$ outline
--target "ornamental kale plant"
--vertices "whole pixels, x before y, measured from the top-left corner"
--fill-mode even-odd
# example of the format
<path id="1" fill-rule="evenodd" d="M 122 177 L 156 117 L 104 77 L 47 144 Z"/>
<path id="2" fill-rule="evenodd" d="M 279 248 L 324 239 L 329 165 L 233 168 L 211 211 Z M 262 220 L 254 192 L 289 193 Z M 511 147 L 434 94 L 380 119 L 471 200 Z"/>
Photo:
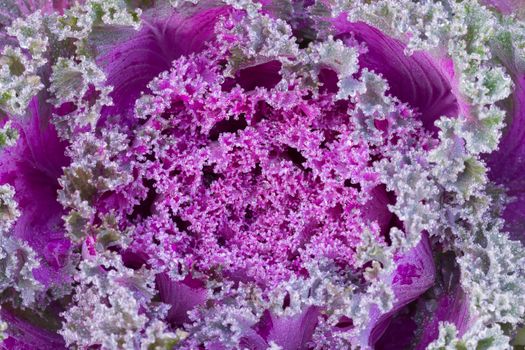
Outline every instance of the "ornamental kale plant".
<path id="1" fill-rule="evenodd" d="M 109 349 L 298 350 L 367 349 L 502 350 L 525 345 L 525 168 L 525 4 L 520 0 L 81 0 L 0 0 L 0 340 L 2 349 Z"/>

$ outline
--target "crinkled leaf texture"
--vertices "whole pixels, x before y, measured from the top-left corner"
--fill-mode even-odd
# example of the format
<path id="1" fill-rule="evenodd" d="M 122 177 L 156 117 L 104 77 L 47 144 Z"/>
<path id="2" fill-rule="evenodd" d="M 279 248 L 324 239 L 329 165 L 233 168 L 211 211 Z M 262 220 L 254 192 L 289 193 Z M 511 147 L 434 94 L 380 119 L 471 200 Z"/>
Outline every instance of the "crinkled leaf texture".
<path id="1" fill-rule="evenodd" d="M 388 312 L 381 315 L 377 309 L 373 311 L 371 316 L 372 320 L 370 324 L 370 333 L 368 337 L 368 343 L 372 345 L 376 344 L 392 321 L 394 314 L 405 306 L 416 299 L 433 285 L 435 277 L 435 268 L 430 243 L 428 236 L 424 234 L 417 246 L 413 248 L 397 259 L 397 268 L 392 277 L 391 283 L 396 300 L 392 309 Z"/>
<path id="2" fill-rule="evenodd" d="M 28 115 L 12 120 L 13 125 L 18 129 L 20 136 L 17 144 L 13 147 L 4 149 L 0 156 L 0 184 L 11 184 L 15 189 L 15 198 L 21 211 L 21 215 L 12 229 L 13 236 L 26 242 L 36 251 L 41 263 L 40 267 L 33 272 L 36 279 L 47 287 L 65 282 L 71 277 L 60 273 L 60 269 L 66 265 L 70 246 L 69 242 L 65 237 L 62 216 L 65 212 L 64 208 L 57 202 L 57 192 L 59 188 L 58 179 L 62 174 L 62 168 L 68 165 L 69 161 L 65 153 L 66 142 L 59 140 L 54 128 L 49 122 L 44 109 L 35 97 L 30 105 Z"/>
<path id="3" fill-rule="evenodd" d="M 515 85 L 513 93 L 508 103 L 507 125 L 498 149 L 490 155 L 486 156 L 488 165 L 490 170 L 488 176 L 493 182 L 502 187 L 507 196 L 507 203 L 504 207 L 502 215 L 505 221 L 505 230 L 509 232 L 511 237 L 525 242 L 525 129 L 525 71 L 518 67 L 511 67 L 510 67 L 513 72 L 513 80 Z"/>
<path id="4" fill-rule="evenodd" d="M 378 29 L 362 22 L 351 23 L 339 18 L 333 23 L 338 33 L 337 37 L 344 39 L 354 38 L 359 42 L 365 44 L 368 51 L 360 56 L 359 63 L 361 69 L 368 69 L 380 74 L 387 80 L 389 87 L 388 92 L 421 113 L 420 117 L 425 127 L 435 131 L 434 122 L 442 116 L 456 117 L 458 113 L 459 107 L 458 99 L 453 92 L 454 76 L 451 60 L 433 56 L 427 52 L 417 51 L 410 55 L 405 54 L 406 47 L 402 42 L 386 35 Z"/>
<path id="5" fill-rule="evenodd" d="M 107 76 L 107 84 L 113 86 L 112 98 L 115 106 L 108 107 L 103 111 L 103 115 L 121 114 L 125 121 L 130 122 L 130 113 L 133 109 L 136 100 L 142 92 L 148 92 L 147 84 L 160 73 L 169 69 L 173 61 L 182 55 L 189 55 L 200 51 L 205 47 L 205 43 L 213 37 L 214 26 L 220 16 L 227 13 L 228 8 L 224 6 L 219 6 L 210 2 L 205 2 L 184 12 L 153 10 L 144 14 L 143 26 L 138 33 L 130 32 L 123 34 L 109 31 L 108 35 L 115 36 L 114 41 L 120 41 L 115 44 L 104 43 L 100 50 L 104 53 L 96 60 L 103 66 Z M 121 42 L 122 37 L 126 38 Z"/>
<path id="6" fill-rule="evenodd" d="M 291 24 L 255 13 L 256 4 L 236 0 L 228 4 L 206 1 L 172 8 L 143 1 L 142 25 L 135 29 L 99 21 L 77 48 L 67 39 L 56 53 L 69 52 L 67 64 L 52 67 L 81 66 L 96 73 L 96 82 L 112 88 L 112 103 L 104 99 L 100 120 L 97 111 L 91 128 L 71 129 L 71 147 L 56 134 L 45 92 L 31 100 L 26 117 L 8 117 L 20 136 L 17 144 L 0 152 L 0 185 L 11 184 L 21 214 L 8 234 L 32 248 L 40 266 L 31 271 L 38 287 L 36 311 L 24 310 L 2 300 L 1 318 L 8 323 L 8 336 L 1 346 L 8 349 L 63 349 L 67 345 L 116 347 L 119 341 L 149 349 L 152 343 L 170 349 L 181 340 L 189 348 L 228 349 L 227 341 L 249 349 L 309 350 L 317 340 L 349 342 L 356 346 L 379 349 L 425 349 L 442 335 L 444 322 L 462 338 L 472 323 L 467 292 L 458 283 L 442 287 L 440 253 L 456 243 L 452 234 L 408 227 L 393 213 L 404 192 L 421 190 L 415 205 L 450 205 L 444 214 L 431 215 L 421 226 L 444 225 L 450 216 L 454 225 L 461 225 L 452 188 L 445 189 L 430 169 L 434 163 L 425 158 L 434 145 L 446 144 L 446 132 L 438 133 L 434 122 L 444 116 L 459 123 L 469 108 L 461 97 L 455 63 L 440 46 L 431 52 L 406 53 L 407 45 L 365 22 L 347 22 L 345 13 L 329 22 L 332 38 L 301 48 L 309 39 L 292 37 L 293 30 L 314 24 L 315 20 L 291 18 Z M 500 186 L 509 198 L 502 211 L 506 232 L 525 243 L 525 74 L 511 56 L 500 58 L 514 79 L 514 93 L 507 102 L 508 120 L 498 151 L 485 157 L 491 181 Z M 1 27 L 35 10 L 64 12 L 68 1 L 7 1 L 11 7 L 0 8 Z M 425 180 L 392 193 L 376 164 L 392 162 L 392 176 L 419 169 L 403 176 Z M 56 98 L 71 97 L 69 74 L 54 74 L 56 87 L 48 92 Z M 503 13 L 522 15 L 522 5 L 513 0 L 486 0 L 487 4 Z M 325 3 L 295 2 L 285 10 L 302 16 L 322 9 Z M 79 225 L 74 242 L 69 239 L 62 219 L 66 216 Z M 81 274 L 70 264 L 72 254 L 82 250 L 85 271 Z M 335 281 L 316 281 L 313 266 L 328 259 L 326 270 L 316 269 Z M 82 88 L 90 93 L 79 101 L 88 105 L 98 99 L 97 85 Z M 89 193 L 80 205 L 71 199 L 83 185 Z M 88 173 L 84 178 L 62 175 L 67 167 Z M 131 2 L 121 2 L 122 16 L 133 17 Z M 103 7 L 95 1 L 88 3 L 96 16 Z M 0 48 L 15 41 L 1 33 Z M 467 251 L 463 245 L 452 253 L 454 260 Z M 72 103 L 57 104 L 59 114 L 72 107 Z M 56 200 L 61 176 L 63 206 Z M 461 154 L 469 141 L 465 138 L 456 146 Z M 357 315 L 352 320 L 331 307 Z M 74 28 L 77 18 L 61 18 Z M 78 327 L 91 328 L 89 340 Z M 47 83 L 49 72 L 44 66 L 42 83 Z M 350 64 L 336 62 L 347 53 Z M 300 291 L 296 282 L 312 283 Z M 92 312 L 93 324 L 81 317 Z M 89 213 L 82 217 L 81 206 Z"/>

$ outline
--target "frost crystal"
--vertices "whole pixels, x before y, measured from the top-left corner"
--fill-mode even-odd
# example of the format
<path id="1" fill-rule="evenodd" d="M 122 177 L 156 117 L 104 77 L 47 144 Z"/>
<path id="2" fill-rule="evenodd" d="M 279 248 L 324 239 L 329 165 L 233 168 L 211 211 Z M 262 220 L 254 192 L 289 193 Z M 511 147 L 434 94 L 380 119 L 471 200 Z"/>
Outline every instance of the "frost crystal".
<path id="1" fill-rule="evenodd" d="M 73 209 L 66 218 L 67 227 L 72 239 L 77 240 L 87 235 L 87 224 L 93 220 L 94 212 L 92 206 L 103 193 L 113 190 L 130 181 L 130 175 L 120 169 L 119 164 L 111 159 L 126 149 L 126 136 L 115 131 L 109 131 L 102 138 L 98 138 L 91 134 L 82 134 L 70 148 L 72 158 L 79 160 L 74 162 L 64 171 L 64 175 L 60 180 L 63 184 L 63 188 L 59 193 L 58 198 L 64 206 Z M 100 228 L 104 231 L 103 224 Z"/>
<path id="2" fill-rule="evenodd" d="M 458 261 L 462 269 L 461 283 L 471 297 L 471 303 L 482 320 L 488 323 L 519 323 L 525 314 L 523 286 L 520 280 L 525 273 L 523 269 L 525 258 L 524 250 L 519 242 L 510 241 L 506 235 L 498 232 L 496 228 L 484 228 L 484 241 L 471 243 L 465 253 Z"/>
<path id="3" fill-rule="evenodd" d="M 362 1 L 357 1 L 349 3 L 335 1 L 336 5 L 332 8 L 337 12 L 346 12 L 349 20 L 353 22 L 363 20 L 383 30 L 387 33 L 396 37 L 402 37 L 408 42 L 406 52 L 411 53 L 415 50 L 427 50 L 432 49 L 441 44 L 443 35 L 447 30 L 448 20 L 448 15 L 443 5 L 439 2 L 426 1 L 416 2 L 405 0 L 399 1 L 376 1 L 372 2 Z"/>
<path id="4" fill-rule="evenodd" d="M 53 72 L 51 75 L 51 82 L 50 91 L 54 94 L 58 105 L 67 102 L 73 102 L 80 103 L 87 91 L 90 84 L 97 86 L 105 80 L 104 73 L 96 66 L 94 62 L 84 61 L 77 63 L 72 60 L 67 60 L 61 57 L 53 67 Z"/>
<path id="5" fill-rule="evenodd" d="M 17 130 L 12 127 L 10 121 L 8 121 L 0 130 L 0 150 L 5 147 L 9 147 L 15 145 L 19 135 Z"/>
<path id="6" fill-rule="evenodd" d="M 43 87 L 40 77 L 34 73 L 37 67 L 30 59 L 25 56 L 19 48 L 14 48 L 10 46 L 5 46 L 0 55 L 0 106 L 5 112 L 19 115 L 23 114 L 29 102 Z"/>
<path id="7" fill-rule="evenodd" d="M 74 301 L 74 306 L 64 313 L 65 323 L 61 332 L 68 345 L 87 346 L 97 344 L 107 349 L 126 348 L 132 348 L 138 340 L 140 331 L 145 327 L 148 319 L 140 310 L 141 305 L 146 305 L 152 297 L 152 276 L 146 271 L 134 271 L 123 266 L 118 257 L 111 256 L 107 257 L 96 257 L 90 260 L 82 262 L 79 267 L 80 271 L 76 278 L 80 282 L 76 289 L 76 297 Z"/>
<path id="8" fill-rule="evenodd" d="M 0 292 L 8 294 L 11 289 L 20 294 L 21 302 L 24 306 L 28 306 L 35 302 L 36 293 L 43 287 L 33 278 L 32 270 L 40 265 L 35 258 L 35 253 L 28 245 L 12 236 L 10 230 L 21 213 L 14 198 L 15 193 L 14 188 L 9 185 L 2 185 L 0 188 L 0 265 L 2 268 L 2 273 L 0 276 Z"/>
<path id="9" fill-rule="evenodd" d="M 70 59 L 59 58 L 55 65 L 52 67 L 51 82 L 49 90 L 53 95 L 52 103 L 57 107 L 69 104 L 73 104 L 75 108 L 72 112 L 64 115 L 56 116 L 56 122 L 60 132 L 63 137 L 73 134 L 75 130 L 84 128 L 86 126 L 94 128 L 98 120 L 103 107 L 112 103 L 109 95 L 111 88 L 104 86 L 105 79 L 105 75 L 101 69 L 92 61 L 88 59 L 81 59 L 80 64 Z"/>
<path id="10" fill-rule="evenodd" d="M 74 4 L 71 8 L 67 8 L 62 15 L 58 16 L 55 21 L 50 27 L 51 31 L 61 40 L 69 38 L 82 39 L 86 38 L 90 33 L 93 26 L 104 24 L 111 25 L 132 26 L 136 28 L 140 27 L 140 19 L 141 9 L 128 7 L 125 1 L 121 0 L 111 0 L 107 1 L 95 0 L 88 0 L 84 5 Z"/>
<path id="11" fill-rule="evenodd" d="M 1 221 L 0 232 L 3 234 L 7 234 L 9 230 L 20 215 L 20 211 L 18 210 L 18 206 L 14 198 L 15 191 L 13 187 L 9 185 L 2 185 L 0 188 L 0 214 Z"/>
<path id="12" fill-rule="evenodd" d="M 35 252 L 24 242 L 12 237 L 2 235 L 0 238 L 0 245 L 2 248 L 0 252 L 0 265 L 3 271 L 0 277 L 0 291 L 9 293 L 10 289 L 19 294 L 21 304 L 27 307 L 33 304 L 36 300 L 36 294 L 42 289 L 42 285 L 33 277 L 33 270 L 41 265 L 37 262 Z"/>
<path id="13" fill-rule="evenodd" d="M 30 100 L 34 96 L 44 87 L 36 71 L 47 62 L 45 55 L 48 45 L 48 39 L 45 35 L 45 30 L 44 19 L 40 11 L 37 11 L 26 18 L 16 18 L 7 29 L 7 33 L 17 39 L 19 47 L 14 47 L 0 42 L 1 53 L 0 58 L 1 69 L 0 70 L 0 106 L 5 112 L 19 115 L 23 114 Z"/>
<path id="14" fill-rule="evenodd" d="M 504 335 L 499 325 L 488 328 L 484 328 L 479 322 L 472 326 L 471 330 L 461 337 L 458 337 L 457 330 L 454 324 L 446 323 L 447 322 L 439 324 L 439 337 L 426 348 L 430 350 L 443 350 L 474 349 L 485 349 L 489 350 L 504 349 L 511 349 L 508 337 Z"/>
<path id="15" fill-rule="evenodd" d="M 44 57 L 48 47 L 48 39 L 45 35 L 45 26 L 43 22 L 44 20 L 41 11 L 37 11 L 24 19 L 19 18 L 12 23 L 11 27 L 9 27 L 7 31 L 9 35 L 16 37 L 21 48 L 28 50 L 32 58 L 37 61 L 39 65 L 45 64 L 46 60 Z"/>

